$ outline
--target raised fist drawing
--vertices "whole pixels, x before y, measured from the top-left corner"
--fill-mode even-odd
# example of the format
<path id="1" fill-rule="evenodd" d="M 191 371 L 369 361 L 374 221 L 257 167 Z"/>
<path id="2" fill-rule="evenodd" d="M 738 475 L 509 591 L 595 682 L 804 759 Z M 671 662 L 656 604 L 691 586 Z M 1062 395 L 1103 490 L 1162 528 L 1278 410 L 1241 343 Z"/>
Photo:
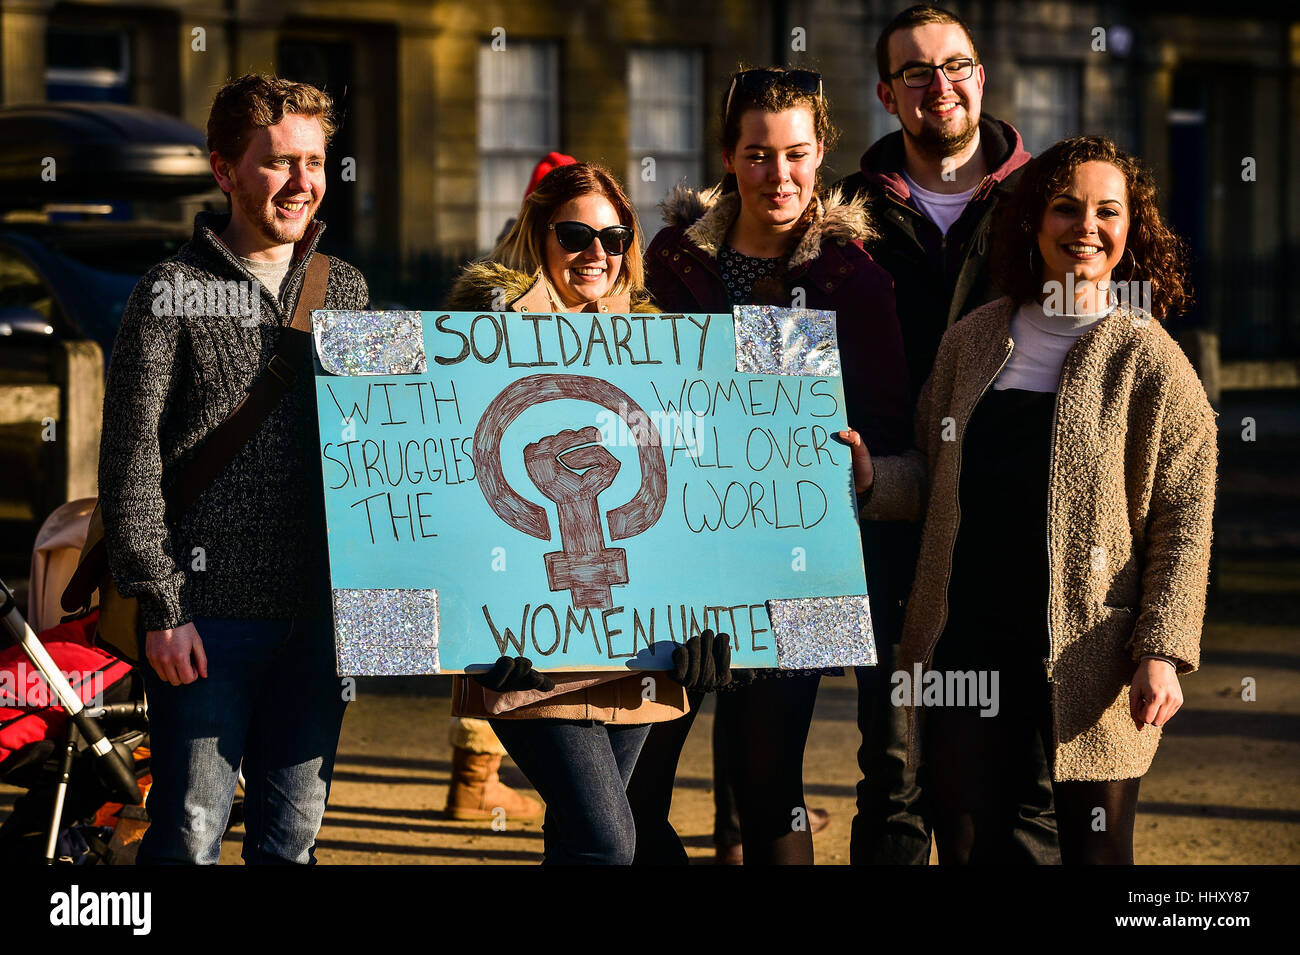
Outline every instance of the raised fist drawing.
<path id="1" fill-rule="evenodd" d="M 595 510 L 595 498 L 612 484 L 621 466 L 619 461 L 600 444 L 600 431 L 592 425 L 577 431 L 563 430 L 526 446 L 524 450 L 525 467 L 530 478 L 541 493 L 556 504 L 573 504 L 590 501 Z"/>
<path id="2" fill-rule="evenodd" d="M 625 549 L 605 547 L 597 496 L 613 484 L 621 463 L 600 444 L 600 431 L 593 426 L 576 431 L 563 430 L 526 446 L 524 450 L 525 467 L 530 478 L 541 493 L 557 505 L 559 530 L 562 550 L 544 555 L 549 584 L 553 591 L 570 590 L 575 608 L 612 606 L 610 585 L 628 582 Z"/>

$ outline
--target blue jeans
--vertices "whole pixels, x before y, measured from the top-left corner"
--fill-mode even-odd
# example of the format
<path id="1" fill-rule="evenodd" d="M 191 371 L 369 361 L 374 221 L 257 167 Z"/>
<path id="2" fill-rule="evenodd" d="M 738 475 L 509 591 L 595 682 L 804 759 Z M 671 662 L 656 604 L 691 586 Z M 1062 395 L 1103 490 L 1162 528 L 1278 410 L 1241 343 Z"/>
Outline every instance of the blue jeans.
<path id="1" fill-rule="evenodd" d="M 490 723 L 504 747 L 546 803 L 543 864 L 631 865 L 635 854 L 636 830 L 626 791 L 636 760 L 649 732 L 650 725 L 603 724 L 586 721 L 546 719 L 492 719 Z"/>
<path id="2" fill-rule="evenodd" d="M 217 864 L 242 762 L 245 781 L 245 829 L 242 857 L 249 864 L 314 864 L 315 840 L 323 818 L 346 701 L 336 672 L 330 619 L 252 620 L 198 618 L 194 622 L 207 656 L 208 676 L 178 687 L 162 681 L 147 662 L 141 662 L 149 710 L 153 783 L 146 804 L 151 823 L 142 840 L 137 858 L 139 864 Z"/>

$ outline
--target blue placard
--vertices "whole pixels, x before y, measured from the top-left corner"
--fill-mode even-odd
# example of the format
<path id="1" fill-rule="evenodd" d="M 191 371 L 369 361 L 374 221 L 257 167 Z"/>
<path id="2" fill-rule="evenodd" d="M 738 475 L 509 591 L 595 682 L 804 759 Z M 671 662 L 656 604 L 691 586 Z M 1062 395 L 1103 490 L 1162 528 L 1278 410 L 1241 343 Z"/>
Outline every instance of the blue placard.
<path id="1" fill-rule="evenodd" d="M 731 315 L 315 312 L 318 418 L 340 673 L 454 672 L 523 654 L 541 670 L 666 669 L 674 645 L 707 627 L 733 635 L 733 666 L 794 667 L 875 663 L 848 450 L 832 438 L 846 423 L 831 314 L 769 309 Z"/>

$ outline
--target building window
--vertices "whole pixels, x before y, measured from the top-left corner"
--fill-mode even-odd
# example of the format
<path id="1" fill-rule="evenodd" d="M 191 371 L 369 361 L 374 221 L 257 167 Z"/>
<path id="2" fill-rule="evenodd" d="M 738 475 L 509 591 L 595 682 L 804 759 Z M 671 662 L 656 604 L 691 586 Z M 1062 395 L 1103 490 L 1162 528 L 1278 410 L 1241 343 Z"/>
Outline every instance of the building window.
<path id="1" fill-rule="evenodd" d="M 506 223 L 517 216 L 533 168 L 547 153 L 559 149 L 559 103 L 558 58 L 555 44 L 547 42 L 519 42 L 512 38 L 505 50 L 492 50 L 491 41 L 484 41 L 479 50 L 478 77 L 479 84 L 477 120 L 479 160 L 478 245 L 481 250 L 490 250 Z"/>
<path id="2" fill-rule="evenodd" d="M 630 197 L 635 205 L 647 240 L 657 229 L 660 218 L 657 206 L 680 180 L 695 188 L 702 186 L 704 159 L 702 146 L 703 124 L 702 54 L 697 50 L 665 48 L 631 50 L 628 67 L 629 111 L 629 150 L 627 176 Z"/>
<path id="3" fill-rule="evenodd" d="M 80 100 L 125 103 L 129 101 L 130 55 L 129 37 L 126 30 L 79 28 L 51 26 L 46 31 L 46 96 L 49 101 Z"/>
<path id="4" fill-rule="evenodd" d="M 1060 140 L 1078 134 L 1080 117 L 1079 70 L 1076 65 L 1060 65 L 1020 64 L 1015 71 L 1014 96 L 1017 128 L 1021 133 L 1026 149 L 1036 155 Z"/>

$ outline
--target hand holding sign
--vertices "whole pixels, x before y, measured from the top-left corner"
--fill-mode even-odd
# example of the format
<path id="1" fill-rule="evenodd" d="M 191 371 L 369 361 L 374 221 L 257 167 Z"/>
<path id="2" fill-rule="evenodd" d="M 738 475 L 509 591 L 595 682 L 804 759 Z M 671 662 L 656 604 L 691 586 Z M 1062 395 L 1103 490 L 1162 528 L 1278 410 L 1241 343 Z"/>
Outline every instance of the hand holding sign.
<path id="1" fill-rule="evenodd" d="M 725 633 L 715 634 L 710 628 L 692 637 L 672 652 L 673 677 L 689 691 L 710 692 L 732 683 L 732 674 L 730 668 L 732 637 Z"/>
<path id="2" fill-rule="evenodd" d="M 874 482 L 874 469 L 870 455 L 860 434 L 852 429 L 838 431 L 838 437 L 851 448 L 851 459 L 855 491 L 860 494 L 871 488 Z"/>
<path id="3" fill-rule="evenodd" d="M 469 675 L 483 687 L 497 693 L 538 690 L 544 692 L 549 692 L 554 689 L 554 682 L 543 673 L 535 670 L 529 658 L 501 656 L 490 670 L 484 673 L 473 673 Z"/>

